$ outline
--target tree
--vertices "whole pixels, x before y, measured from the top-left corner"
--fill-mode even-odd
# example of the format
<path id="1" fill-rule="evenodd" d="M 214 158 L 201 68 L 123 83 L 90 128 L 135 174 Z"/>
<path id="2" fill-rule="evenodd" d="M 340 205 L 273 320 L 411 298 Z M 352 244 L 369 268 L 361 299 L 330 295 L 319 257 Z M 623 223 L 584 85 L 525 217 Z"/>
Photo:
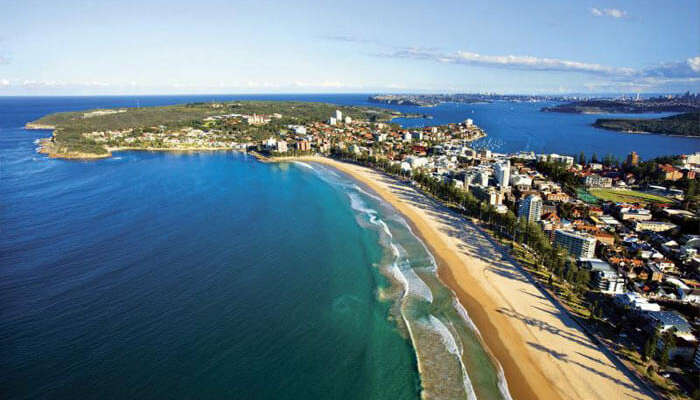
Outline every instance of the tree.
<path id="1" fill-rule="evenodd" d="M 652 359 L 656 353 L 657 345 L 660 335 L 660 330 L 657 326 L 653 334 L 651 334 L 645 343 L 643 348 L 642 357 L 645 362 Z"/>
<path id="2" fill-rule="evenodd" d="M 579 164 L 584 165 L 586 164 L 586 160 L 584 152 L 582 150 L 579 155 L 578 162 Z"/>
<path id="3" fill-rule="evenodd" d="M 670 352 L 675 346 L 675 328 L 672 328 L 663 334 L 662 338 L 663 346 L 659 361 L 660 368 L 665 368 L 668 364 L 670 357 Z"/>
<path id="4" fill-rule="evenodd" d="M 685 200 L 683 203 L 684 209 L 687 209 L 686 210 L 690 207 L 691 203 L 695 201 L 696 194 L 697 190 L 696 183 L 695 179 L 691 179 L 690 181 L 689 179 L 688 186 L 686 192 Z"/>
<path id="5" fill-rule="evenodd" d="M 592 157 L 591 158 L 591 163 L 598 163 L 599 161 L 596 153 L 593 153 Z"/>
<path id="6" fill-rule="evenodd" d="M 662 350 L 661 354 L 659 358 L 659 366 L 661 369 L 665 369 L 668 364 L 669 360 L 670 349 L 669 346 L 665 345 Z"/>
<path id="7" fill-rule="evenodd" d="M 646 362 L 652 359 L 654 355 L 655 351 L 655 345 L 653 341 L 653 337 L 650 337 L 644 344 L 642 351 L 642 360 Z"/>

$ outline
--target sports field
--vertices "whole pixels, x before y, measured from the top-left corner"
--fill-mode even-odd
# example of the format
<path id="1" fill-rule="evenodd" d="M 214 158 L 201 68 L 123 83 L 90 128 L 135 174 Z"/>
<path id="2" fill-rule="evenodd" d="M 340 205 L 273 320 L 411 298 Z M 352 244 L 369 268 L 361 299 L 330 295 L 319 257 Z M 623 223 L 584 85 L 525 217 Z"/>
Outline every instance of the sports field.
<path id="1" fill-rule="evenodd" d="M 670 203 L 673 201 L 665 197 L 641 192 L 632 190 L 620 189 L 604 189 L 599 188 L 595 189 L 589 189 L 588 191 L 590 194 L 603 201 L 623 202 L 640 203 Z"/>

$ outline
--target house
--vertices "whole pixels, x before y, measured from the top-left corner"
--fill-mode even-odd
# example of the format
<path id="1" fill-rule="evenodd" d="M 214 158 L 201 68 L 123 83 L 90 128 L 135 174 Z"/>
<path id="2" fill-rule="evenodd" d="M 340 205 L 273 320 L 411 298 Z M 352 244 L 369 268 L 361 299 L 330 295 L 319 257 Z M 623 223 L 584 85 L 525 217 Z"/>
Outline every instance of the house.
<path id="1" fill-rule="evenodd" d="M 545 196 L 545 197 L 547 201 L 556 202 L 568 202 L 570 197 L 565 193 L 564 192 L 561 192 L 557 193 L 550 193 Z"/>
<path id="2" fill-rule="evenodd" d="M 657 167 L 663 174 L 664 180 L 677 181 L 683 177 L 683 173 L 671 165 L 669 164 L 661 164 Z"/>

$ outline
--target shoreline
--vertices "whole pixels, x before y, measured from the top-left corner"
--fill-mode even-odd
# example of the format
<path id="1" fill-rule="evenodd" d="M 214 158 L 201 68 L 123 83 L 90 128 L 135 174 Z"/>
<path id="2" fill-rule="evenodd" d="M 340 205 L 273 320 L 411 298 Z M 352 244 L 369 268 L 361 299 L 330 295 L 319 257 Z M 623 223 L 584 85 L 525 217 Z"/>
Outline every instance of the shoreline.
<path id="1" fill-rule="evenodd" d="M 486 314 L 482 312 L 482 305 L 475 296 L 462 288 L 453 274 L 450 266 L 455 264 L 456 260 L 446 257 L 445 250 L 442 246 L 436 244 L 434 238 L 427 232 L 428 228 L 423 222 L 420 216 L 415 215 L 392 196 L 374 182 L 355 172 L 351 167 L 366 168 L 352 164 L 345 163 L 324 157 L 307 156 L 303 157 L 267 158 L 261 159 L 259 155 L 255 155 L 257 159 L 265 163 L 270 163 L 299 161 L 314 162 L 332 167 L 368 187 L 393 207 L 403 216 L 413 232 L 426 246 L 435 259 L 438 269 L 438 277 L 449 290 L 453 292 L 456 300 L 467 310 L 469 317 L 477 327 L 482 343 L 497 365 L 504 373 L 508 390 L 513 399 L 551 399 L 556 398 L 541 388 L 532 387 L 522 372 L 508 352 L 494 351 L 494 349 L 503 349 L 506 345 L 500 340 L 486 340 L 484 333 L 498 329 L 492 324 Z M 510 368 L 505 368 L 504 359 Z M 418 365 L 419 374 L 422 374 L 420 365 Z"/>
<path id="2" fill-rule="evenodd" d="M 438 277 L 455 295 L 477 327 L 487 351 L 492 355 L 503 370 L 512 399 L 583 399 L 630 396 L 649 398 L 647 394 L 609 360 L 606 355 L 563 310 L 549 300 L 524 274 L 500 246 L 496 244 L 474 223 L 454 214 L 438 203 L 399 181 L 380 172 L 365 167 L 316 156 L 303 156 L 261 160 L 267 162 L 307 161 L 324 164 L 340 171 L 370 188 L 403 215 L 415 233 L 427 246 L 438 264 Z"/>
<path id="3" fill-rule="evenodd" d="M 84 153 L 80 152 L 66 153 L 62 153 L 54 149 L 54 144 L 50 141 L 51 138 L 38 139 L 37 153 L 46 155 L 50 158 L 55 159 L 78 160 L 96 160 L 109 158 L 113 156 L 115 152 L 132 151 L 161 152 L 176 152 L 180 153 L 195 152 L 217 152 L 222 151 L 243 152 L 240 150 L 228 147 L 137 147 L 130 147 L 126 146 L 118 147 L 106 147 L 107 152 L 99 154 L 95 153 Z"/>

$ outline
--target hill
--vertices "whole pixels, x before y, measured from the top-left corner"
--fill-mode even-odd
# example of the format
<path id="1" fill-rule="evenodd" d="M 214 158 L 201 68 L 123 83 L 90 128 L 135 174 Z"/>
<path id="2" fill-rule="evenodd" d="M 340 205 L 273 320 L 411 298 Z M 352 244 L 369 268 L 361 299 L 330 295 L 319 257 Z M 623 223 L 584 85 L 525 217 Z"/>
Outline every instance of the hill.
<path id="1" fill-rule="evenodd" d="M 691 112 L 663 118 L 651 119 L 597 119 L 593 126 L 600 128 L 631 133 L 655 133 L 669 135 L 680 135 L 685 136 L 700 137 L 700 112 Z"/>
<path id="2" fill-rule="evenodd" d="M 91 110 L 50 114 L 27 124 L 26 129 L 50 129 L 54 131 L 51 139 L 42 141 L 42 147 L 45 152 L 57 157 L 72 158 L 92 158 L 109 156 L 111 147 L 139 148 L 143 146 L 137 138 L 149 133 L 157 133 L 160 139 L 180 135 L 182 129 L 196 129 L 214 133 L 207 138 L 212 142 L 227 143 L 257 140 L 279 132 L 289 125 L 325 121 L 338 110 L 355 120 L 364 120 L 374 122 L 388 121 L 403 114 L 398 112 L 372 107 L 343 106 L 321 103 L 286 101 L 239 101 L 218 103 L 194 103 L 168 106 Z M 104 140 L 102 132 L 115 131 L 124 138 L 117 143 Z M 251 116 L 260 116 L 264 121 L 260 122 Z M 156 140 L 155 145 L 162 144 L 162 140 Z M 150 142 L 147 148 L 153 148 L 154 143 Z"/>

